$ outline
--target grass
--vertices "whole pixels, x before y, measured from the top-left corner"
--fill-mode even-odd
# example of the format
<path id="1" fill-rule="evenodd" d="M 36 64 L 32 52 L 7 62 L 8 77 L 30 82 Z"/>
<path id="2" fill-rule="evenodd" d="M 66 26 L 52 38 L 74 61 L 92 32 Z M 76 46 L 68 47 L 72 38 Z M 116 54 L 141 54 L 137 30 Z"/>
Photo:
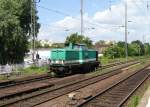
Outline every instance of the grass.
<path id="1" fill-rule="evenodd" d="M 137 107 L 141 99 L 144 94 L 144 93 L 148 88 L 150 85 L 150 83 L 146 83 L 132 96 L 131 96 L 130 100 L 128 102 L 127 106 L 124 107 Z M 141 63 L 140 65 L 136 65 L 132 67 L 132 70 L 135 71 L 147 65 L 149 62 L 148 60 L 150 59 L 150 56 L 143 56 L 139 57 L 128 57 L 128 60 L 136 59 L 140 61 Z M 125 58 L 120 58 L 110 59 L 106 57 L 103 57 L 100 59 L 103 65 L 104 64 L 112 63 L 118 60 L 121 61 L 125 61 Z M 111 72 L 112 68 L 108 68 L 108 69 L 101 70 L 87 74 L 90 75 L 95 75 L 93 76 L 98 75 L 99 75 L 103 74 L 107 72 Z"/>
<path id="2" fill-rule="evenodd" d="M 127 103 L 127 105 L 125 106 L 130 107 L 137 107 L 142 98 L 142 97 L 150 85 L 149 81 L 150 79 L 148 79 L 139 89 L 135 92 L 133 96 L 131 96 L 131 97 Z"/>
<path id="3" fill-rule="evenodd" d="M 132 97 L 131 102 L 129 106 L 130 107 L 137 107 L 141 98 L 139 98 L 141 97 L 136 95 Z"/>
<path id="4" fill-rule="evenodd" d="M 100 57 L 99 59 L 103 65 L 106 64 L 115 62 L 119 61 L 123 62 L 121 61 L 126 61 L 126 60 L 125 56 L 124 58 L 114 58 L 114 59 L 103 56 L 104 57 Z M 142 60 L 144 58 L 150 57 L 150 56 L 142 56 L 138 57 L 140 56 L 136 57 L 135 56 L 133 57 L 128 57 L 128 60 L 138 59 Z"/>
<path id="5" fill-rule="evenodd" d="M 132 69 L 132 71 L 135 71 L 145 66 L 149 63 L 144 59 L 143 58 L 145 58 L 145 57 L 141 57 L 139 58 L 139 57 L 130 58 L 131 61 L 132 59 L 138 59 L 141 63 L 140 64 L 137 64 L 131 67 L 130 69 Z M 113 68 L 111 67 L 111 68 L 107 68 L 107 69 L 101 69 L 95 72 L 91 72 L 86 74 L 86 75 L 88 75 L 88 76 L 96 76 L 96 75 L 101 75 L 105 73 L 112 72 L 114 68 L 115 69 L 118 68 L 119 66 L 118 67 L 113 67 Z M 125 58 L 122 58 L 121 61 L 125 61 Z M 150 59 L 150 58 L 147 58 L 147 59 Z M 121 65 L 120 65 L 121 66 Z"/>
<path id="6" fill-rule="evenodd" d="M 139 90 L 138 88 L 138 91 L 132 96 L 131 97 L 128 102 L 127 106 L 124 107 L 137 107 L 141 99 L 144 94 L 144 93 L 148 88 L 150 85 L 149 81 L 143 85 Z M 140 59 L 138 58 L 141 63 L 142 64 L 138 64 L 136 65 L 131 67 L 130 69 L 132 69 L 132 71 L 136 71 L 147 65 L 147 64 L 150 62 L 146 61 L 150 59 L 150 58 L 147 57 L 147 60 L 146 59 Z M 107 72 L 111 72 L 112 70 L 112 68 L 108 68 L 108 69 L 101 70 L 87 74 L 87 75 L 91 75 L 94 76 L 103 74 Z M 139 57 L 142 58 L 146 58 L 144 57 Z"/>
<path id="7" fill-rule="evenodd" d="M 131 107 L 137 107 L 141 98 L 140 96 L 134 96 L 131 101 L 132 102 L 130 106 Z"/>
<path id="8" fill-rule="evenodd" d="M 24 74 L 38 74 L 45 73 L 47 71 L 47 67 L 45 66 L 46 67 L 41 67 L 31 66 L 31 67 L 24 69 L 19 69 L 20 72 Z"/>

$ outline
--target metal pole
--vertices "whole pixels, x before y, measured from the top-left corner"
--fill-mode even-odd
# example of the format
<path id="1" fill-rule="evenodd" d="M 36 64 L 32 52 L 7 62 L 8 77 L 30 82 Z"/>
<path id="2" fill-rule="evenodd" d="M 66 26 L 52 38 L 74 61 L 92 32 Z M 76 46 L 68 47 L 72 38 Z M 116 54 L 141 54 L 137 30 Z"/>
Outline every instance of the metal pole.
<path id="1" fill-rule="evenodd" d="M 126 60 L 127 63 L 128 59 L 128 52 L 127 39 L 128 33 L 127 26 L 128 28 L 127 21 L 128 23 L 127 18 L 127 0 L 125 2 L 125 50 Z"/>
<path id="2" fill-rule="evenodd" d="M 35 60 L 35 44 L 36 30 L 36 17 L 35 19 L 36 12 L 36 4 L 35 0 L 31 0 L 31 30 L 32 44 L 32 61 L 35 62 L 34 58 Z"/>
<path id="3" fill-rule="evenodd" d="M 146 54 L 145 43 L 146 43 L 145 39 L 145 35 L 143 35 L 143 40 L 144 52 L 144 57 Z"/>
<path id="4" fill-rule="evenodd" d="M 32 46 L 32 60 L 34 63 L 34 54 L 33 49 L 34 51 L 33 40 L 33 0 L 31 0 L 31 32 L 32 42 L 31 46 L 32 44 L 31 48 Z"/>
<path id="5" fill-rule="evenodd" d="M 143 35 L 143 45 L 145 42 L 145 35 Z"/>
<path id="6" fill-rule="evenodd" d="M 109 9 L 111 12 L 111 5 L 112 1 L 110 0 L 109 1 L 109 6 L 110 4 Z"/>
<path id="7" fill-rule="evenodd" d="M 35 0 L 34 0 L 33 5 L 34 9 L 33 7 L 34 10 L 32 11 L 34 12 L 33 17 L 33 45 L 34 49 L 33 47 L 34 51 L 34 56 L 35 54 L 35 44 L 36 32 L 36 4 Z"/>
<path id="8" fill-rule="evenodd" d="M 81 11 L 80 9 L 81 15 L 81 35 L 83 35 L 83 0 L 81 0 Z"/>

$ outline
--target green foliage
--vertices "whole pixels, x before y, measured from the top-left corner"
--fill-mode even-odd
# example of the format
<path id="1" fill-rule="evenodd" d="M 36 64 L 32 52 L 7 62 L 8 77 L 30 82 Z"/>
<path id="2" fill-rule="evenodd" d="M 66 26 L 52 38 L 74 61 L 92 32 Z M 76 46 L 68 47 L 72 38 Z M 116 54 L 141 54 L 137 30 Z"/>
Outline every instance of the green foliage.
<path id="1" fill-rule="evenodd" d="M 51 47 L 52 48 L 64 48 L 64 43 L 53 43 Z"/>
<path id="2" fill-rule="evenodd" d="M 75 34 L 72 34 L 66 38 L 65 44 L 66 43 L 74 43 L 85 44 L 89 47 L 92 47 L 92 40 L 89 40 L 91 39 L 82 35 L 78 35 L 78 33 L 73 33 Z"/>
<path id="3" fill-rule="evenodd" d="M 103 40 L 99 40 L 99 41 L 94 44 L 96 45 L 105 45 L 105 41 Z"/>
<path id="4" fill-rule="evenodd" d="M 64 43 L 54 43 L 51 45 L 47 43 L 44 44 L 44 46 L 41 42 L 36 40 L 35 43 L 35 47 L 36 49 L 45 48 L 63 48 L 64 47 Z M 32 42 L 30 42 L 28 47 L 31 49 L 32 47 Z"/>
<path id="5" fill-rule="evenodd" d="M 124 48 L 125 46 L 125 42 L 119 41 L 117 44 L 119 47 Z"/>
<path id="6" fill-rule="evenodd" d="M 107 49 L 106 50 L 104 53 L 104 55 L 110 57 L 108 58 L 113 58 L 124 57 L 124 51 L 125 49 L 119 44 L 121 43 L 117 44 L 113 44 L 113 46 L 112 46 Z"/>
<path id="7" fill-rule="evenodd" d="M 149 43 L 145 43 L 144 46 L 145 51 L 145 55 L 149 55 L 150 53 L 150 44 Z"/>
<path id="8" fill-rule="evenodd" d="M 30 27 L 31 20 L 30 16 L 30 8 L 31 0 L 0 0 L 0 64 L 13 63 L 18 63 L 22 62 L 26 52 L 28 52 L 28 40 L 30 36 L 29 36 L 31 32 Z M 37 31 L 38 33 L 39 26 L 39 25 L 40 24 L 36 23 L 38 25 L 37 27 Z M 38 18 L 39 17 L 35 18 L 38 19 Z"/>
<path id="9" fill-rule="evenodd" d="M 140 98 L 138 97 L 140 96 L 134 96 L 131 100 L 132 104 L 131 102 L 130 107 L 137 107 L 139 103 Z"/>
<path id="10" fill-rule="evenodd" d="M 34 73 L 38 74 L 47 72 L 47 67 L 41 67 L 31 66 L 31 67 L 23 69 L 20 69 L 21 74 L 22 73 L 29 74 L 36 74 Z"/>
<path id="11" fill-rule="evenodd" d="M 143 44 L 141 41 L 137 40 L 136 41 L 132 41 L 130 44 L 126 44 L 128 45 L 128 55 L 131 56 L 137 56 L 150 55 L 150 47 L 149 43 L 147 43 Z M 110 47 L 105 50 L 104 55 L 110 58 L 112 58 L 125 57 L 125 42 L 123 42 L 119 41 L 118 43 L 114 44 Z"/>
<path id="12" fill-rule="evenodd" d="M 134 47 L 135 52 L 136 50 L 136 56 L 140 55 L 138 56 L 143 55 L 144 55 L 145 52 L 144 45 L 141 41 L 137 40 L 132 42 L 131 41 L 131 45 L 135 46 Z"/>

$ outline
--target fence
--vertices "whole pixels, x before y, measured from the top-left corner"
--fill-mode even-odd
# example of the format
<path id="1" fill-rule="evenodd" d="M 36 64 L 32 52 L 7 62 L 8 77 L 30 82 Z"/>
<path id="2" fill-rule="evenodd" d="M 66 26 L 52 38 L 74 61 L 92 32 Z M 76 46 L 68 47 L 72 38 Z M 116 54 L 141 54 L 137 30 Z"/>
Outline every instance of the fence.
<path id="1" fill-rule="evenodd" d="M 7 64 L 8 65 L 0 65 L 0 75 L 6 74 L 10 74 L 14 72 L 20 72 L 18 71 L 19 69 L 20 68 L 24 68 L 24 64 L 15 64 L 11 65 Z"/>
<path id="2" fill-rule="evenodd" d="M 19 73 L 20 72 L 19 69 L 22 69 L 30 67 L 34 65 L 34 66 L 41 67 L 47 65 L 48 65 L 48 60 L 46 59 L 44 60 L 40 60 L 35 62 L 35 65 L 31 60 L 26 62 L 25 62 L 21 64 L 14 64 L 8 65 L 10 64 L 4 65 L 0 65 L 0 75 L 2 75 L 14 73 Z"/>

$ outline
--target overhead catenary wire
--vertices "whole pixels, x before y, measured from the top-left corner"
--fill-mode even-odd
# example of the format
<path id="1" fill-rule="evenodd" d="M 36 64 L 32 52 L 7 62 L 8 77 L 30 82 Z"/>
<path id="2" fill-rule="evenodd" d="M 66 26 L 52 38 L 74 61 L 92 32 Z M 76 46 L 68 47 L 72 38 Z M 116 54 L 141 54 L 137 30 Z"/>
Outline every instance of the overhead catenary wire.
<path id="1" fill-rule="evenodd" d="M 142 0 L 140 1 L 144 4 L 145 1 L 147 5 L 145 7 L 147 8 L 145 8 L 147 16 L 148 26 L 146 26 L 147 28 L 147 30 L 149 30 L 150 20 L 149 10 L 149 6 L 150 0 L 148 0 L 144 1 L 146 0 Z M 150 33 L 146 33 L 148 34 L 144 34 L 143 36 L 150 35 Z M 145 40 L 145 42 L 146 42 L 146 41 Z"/>
<path id="2" fill-rule="evenodd" d="M 145 13 L 145 16 L 142 18 L 146 18 L 144 19 L 147 20 L 148 23 L 144 23 L 147 24 L 148 24 L 150 20 L 149 21 L 150 17 L 148 12 L 143 10 L 144 8 L 139 5 L 140 4 L 142 3 L 145 4 L 143 3 L 147 1 L 137 0 L 139 1 L 131 0 L 131 2 L 128 2 L 134 4 L 134 7 L 135 5 L 138 9 L 139 8 L 138 12 Z M 130 19 L 131 17 L 129 15 L 129 19 L 131 20 L 132 23 L 132 19 Z M 136 24 L 136 22 L 135 22 L 131 24 Z M 144 9 L 147 10 L 149 9 Z M 140 22 L 143 20 L 139 21 Z M 145 5 L 144 7 L 146 7 Z M 136 16 L 136 18 L 137 18 L 137 17 Z M 147 27 L 148 27 L 148 26 L 147 25 Z"/>
<path id="3" fill-rule="evenodd" d="M 63 12 L 53 9 L 45 7 L 46 6 L 37 5 L 37 7 L 50 11 L 64 16 L 71 16 L 68 14 Z"/>
<path id="4" fill-rule="evenodd" d="M 121 25 L 117 25 L 107 24 L 100 23 L 93 20 L 90 20 L 84 19 L 85 24 L 89 24 L 87 25 L 92 27 L 90 28 L 101 28 L 113 30 L 114 29 L 120 29 Z M 38 7 L 44 9 L 48 11 L 53 12 L 57 14 L 72 18 L 73 19 L 74 19 L 80 22 L 80 18 L 72 16 L 73 15 L 68 14 L 68 13 L 53 9 L 48 8 L 44 6 L 38 5 L 37 4 Z M 114 1 L 110 0 L 108 0 L 112 2 L 111 3 Z M 142 2 L 140 1 L 134 1 L 137 2 Z"/>
<path id="5" fill-rule="evenodd" d="M 80 22 L 81 19 L 77 17 L 75 17 L 67 13 L 57 10 L 48 8 L 44 6 L 38 5 L 36 6 L 38 7 L 48 11 L 53 12 L 57 14 L 62 15 L 68 17 L 70 16 L 71 18 L 76 20 Z M 115 28 L 120 28 L 121 25 L 110 25 L 110 23 L 108 28 L 108 25 L 106 28 L 105 26 L 109 24 L 100 24 L 99 23 L 86 20 L 84 20 L 84 22 L 90 25 L 96 27 L 94 26 L 98 27 L 110 29 L 110 28 L 113 29 L 111 28 L 117 29 Z"/>
<path id="6" fill-rule="evenodd" d="M 50 11 L 59 14 L 59 15 L 62 15 L 67 17 L 67 16 L 70 16 L 72 18 L 76 20 L 80 21 L 80 18 L 75 17 L 69 14 L 58 10 L 59 10 L 51 9 L 44 6 L 41 6 L 41 5 L 37 5 L 37 7 L 47 10 L 47 11 Z M 90 25 L 93 25 L 93 26 L 98 26 L 98 27 L 106 28 L 106 27 L 104 27 L 106 24 L 100 24 L 98 22 L 91 22 L 91 21 L 85 20 L 86 23 L 90 24 Z M 120 25 L 113 25 L 111 26 L 109 23 L 110 26 L 111 28 L 117 28 L 120 27 Z M 114 2 L 114 0 L 108 0 L 111 1 L 111 3 Z M 141 2 L 141 1 L 135 1 L 135 2 Z M 145 1 L 148 1 L 148 0 Z M 133 0 L 132 0 L 133 1 Z M 104 26 L 103 25 L 104 25 Z"/>
<path id="7" fill-rule="evenodd" d="M 145 18 L 147 21 L 146 25 L 149 25 L 150 25 L 150 16 L 148 12 L 147 13 L 147 9 L 146 7 L 145 10 L 146 11 L 143 10 L 144 8 L 143 9 L 139 4 L 135 3 L 135 6 L 140 9 L 139 10 L 141 13 L 145 13 L 145 17 L 142 18 Z M 140 2 L 144 4 L 146 3 L 143 2 L 146 2 L 141 0 Z M 143 21 L 142 19 L 141 22 Z M 145 4 L 145 8 L 146 6 Z M 149 26 L 145 26 L 147 27 Z M 143 34 L 142 33 L 142 35 L 143 35 Z"/>

